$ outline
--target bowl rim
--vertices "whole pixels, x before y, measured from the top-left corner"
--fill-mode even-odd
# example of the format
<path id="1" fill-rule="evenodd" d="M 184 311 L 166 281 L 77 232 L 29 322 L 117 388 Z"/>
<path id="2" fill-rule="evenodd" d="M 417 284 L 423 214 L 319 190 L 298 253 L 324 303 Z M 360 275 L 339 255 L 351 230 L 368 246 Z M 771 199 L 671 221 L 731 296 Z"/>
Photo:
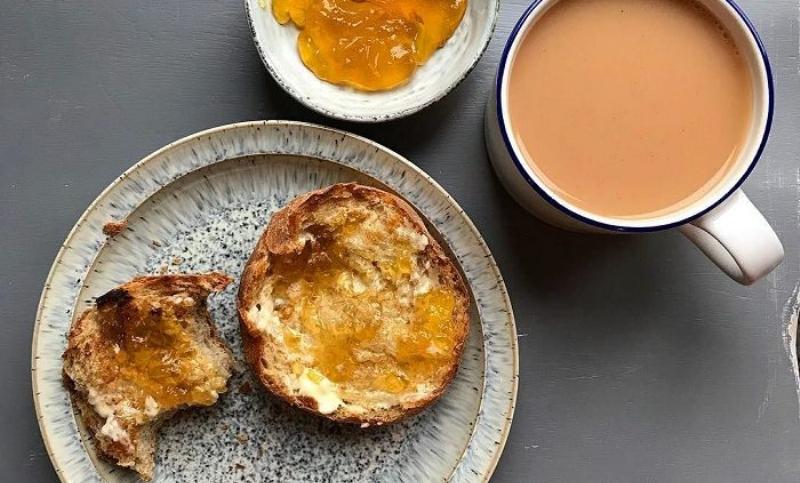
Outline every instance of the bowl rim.
<path id="1" fill-rule="evenodd" d="M 259 9 L 261 0 L 244 0 L 246 14 L 251 36 L 263 64 L 270 75 L 283 90 L 304 106 L 316 112 L 331 118 L 347 121 L 363 123 L 378 123 L 402 118 L 412 115 L 441 100 L 462 83 L 475 68 L 478 62 L 486 51 L 495 31 L 501 2 L 503 0 L 486 0 L 494 4 L 494 8 L 490 12 L 489 26 L 484 35 L 481 48 L 473 56 L 469 65 L 459 76 L 455 81 L 440 91 L 432 98 L 412 106 L 376 115 L 362 115 L 337 112 L 328 108 L 323 105 L 311 102 L 284 80 L 280 73 L 280 69 L 267 60 L 263 45 L 259 41 L 252 11 L 252 3 Z M 413 82 L 413 78 L 408 82 Z"/>

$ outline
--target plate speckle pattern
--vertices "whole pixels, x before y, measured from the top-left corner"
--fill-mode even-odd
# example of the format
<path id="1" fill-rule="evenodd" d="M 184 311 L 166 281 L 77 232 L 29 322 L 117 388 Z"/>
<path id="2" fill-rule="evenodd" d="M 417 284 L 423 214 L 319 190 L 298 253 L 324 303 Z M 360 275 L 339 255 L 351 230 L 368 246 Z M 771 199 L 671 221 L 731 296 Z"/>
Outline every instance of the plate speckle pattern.
<path id="1" fill-rule="evenodd" d="M 393 426 L 364 429 L 338 425 L 293 409 L 264 394 L 243 363 L 234 298 L 236 283 L 211 299 L 210 306 L 223 338 L 233 350 L 240 367 L 217 406 L 179 414 L 161 429 L 156 481 L 470 481 L 487 479 L 496 464 L 510 424 L 516 392 L 516 349 L 513 319 L 500 275 L 480 237 L 454 202 L 428 177 L 400 157 L 371 142 L 332 130 L 305 123 L 239 123 L 180 140 L 143 160 L 100 195 L 74 228 L 56 261 L 44 291 L 34 336 L 34 392 L 43 435 L 57 471 L 64 481 L 136 480 L 130 473 L 97 461 L 75 418 L 68 397 L 61 384 L 61 355 L 72 316 L 92 303 L 93 298 L 139 274 L 166 272 L 199 272 L 217 270 L 238 277 L 251 250 L 272 213 L 298 194 L 337 182 L 356 181 L 394 190 L 408 199 L 430 220 L 432 231 L 448 243 L 461 264 L 474 296 L 471 335 L 457 378 L 441 401 L 428 411 Z M 130 224 L 123 233 L 107 241 L 100 227 L 108 220 L 126 218 Z"/>

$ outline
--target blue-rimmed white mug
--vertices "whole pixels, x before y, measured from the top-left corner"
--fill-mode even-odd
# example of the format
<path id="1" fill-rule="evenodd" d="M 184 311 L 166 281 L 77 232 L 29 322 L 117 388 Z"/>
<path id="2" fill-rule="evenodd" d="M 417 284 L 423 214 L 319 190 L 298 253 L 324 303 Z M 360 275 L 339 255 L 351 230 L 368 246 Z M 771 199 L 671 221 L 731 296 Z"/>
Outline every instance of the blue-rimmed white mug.
<path id="1" fill-rule="evenodd" d="M 509 113 L 509 73 L 524 38 L 546 11 L 560 0 L 536 0 L 525 12 L 511 33 L 500 60 L 494 91 L 487 106 L 485 121 L 486 141 L 490 159 L 501 182 L 520 205 L 547 223 L 573 231 L 601 233 L 642 233 L 677 228 L 730 277 L 743 284 L 750 284 L 769 273 L 783 260 L 784 252 L 780 240 L 763 216 L 739 188 L 754 167 L 766 144 L 772 120 L 774 101 L 774 89 L 768 57 L 761 41 L 752 24 L 741 9 L 732 0 L 696 0 L 708 9 L 729 32 L 752 72 L 754 99 L 752 124 L 745 145 L 734 165 L 709 193 L 687 206 L 652 217 L 631 219 L 607 217 L 576 207 L 549 188 L 525 161 L 523 151 L 514 138 Z"/>

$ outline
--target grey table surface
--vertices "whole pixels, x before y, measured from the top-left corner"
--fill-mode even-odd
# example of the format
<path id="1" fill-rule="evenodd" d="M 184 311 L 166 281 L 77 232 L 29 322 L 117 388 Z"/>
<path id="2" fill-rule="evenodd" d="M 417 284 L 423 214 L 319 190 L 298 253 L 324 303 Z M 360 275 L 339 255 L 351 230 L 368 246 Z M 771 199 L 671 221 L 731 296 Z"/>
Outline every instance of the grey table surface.
<path id="1" fill-rule="evenodd" d="M 527 1 L 505 0 L 493 41 L 474 73 L 445 100 L 410 118 L 379 125 L 360 125 L 331 121 L 307 110 L 285 94 L 268 76 L 252 44 L 241 0 L 149 1 L 38 1 L 0 0 L 0 313 L 0 481 L 55 481 L 34 416 L 29 369 L 33 319 L 43 282 L 59 246 L 77 218 L 102 189 L 135 161 L 172 140 L 205 128 L 241 120 L 262 119 L 307 120 L 346 129 L 372 138 L 403 154 L 437 179 L 458 201 L 480 229 L 498 261 L 512 297 L 519 332 L 520 382 L 515 421 L 493 481 L 638 482 L 800 482 L 800 421 L 795 384 L 782 336 L 788 304 L 800 278 L 800 177 L 798 133 L 800 110 L 797 0 L 742 0 L 770 51 L 777 84 L 777 112 L 769 148 L 744 188 L 780 234 L 788 252 L 784 263 L 769 277 L 749 289 L 732 283 L 674 231 L 634 237 L 602 237 L 571 234 L 547 227 L 526 215 L 499 186 L 487 162 L 482 134 L 482 116 L 501 48 Z"/>

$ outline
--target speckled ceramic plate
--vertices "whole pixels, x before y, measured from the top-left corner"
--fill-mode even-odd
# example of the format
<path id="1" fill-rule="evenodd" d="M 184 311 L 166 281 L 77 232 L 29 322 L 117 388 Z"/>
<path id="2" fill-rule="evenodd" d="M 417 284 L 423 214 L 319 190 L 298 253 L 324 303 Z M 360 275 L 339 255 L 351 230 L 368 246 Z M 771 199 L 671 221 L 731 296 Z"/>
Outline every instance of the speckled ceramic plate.
<path id="1" fill-rule="evenodd" d="M 360 122 L 378 122 L 403 117 L 416 112 L 441 99 L 454 88 L 469 74 L 484 52 L 494 31 L 500 0 L 467 0 L 467 8 L 463 20 L 450 39 L 423 65 L 414 72 L 408 83 L 390 90 L 377 92 L 365 92 L 319 80 L 302 62 L 297 51 L 298 29 L 292 24 L 281 25 L 274 19 L 271 9 L 272 0 L 244 0 L 250 26 L 258 52 L 270 74 L 284 90 L 309 108 L 331 117 Z"/>
<path id="2" fill-rule="evenodd" d="M 56 258 L 39 305 L 33 341 L 33 377 L 34 399 L 43 437 L 54 466 L 63 481 L 135 481 L 134 475 L 98 460 L 76 417 L 61 379 L 61 358 L 70 321 L 99 295 L 137 275 L 164 272 L 196 272 L 220 270 L 237 278 L 269 215 L 298 194 L 338 182 L 356 181 L 389 189 L 408 199 L 428 220 L 434 233 L 449 246 L 464 271 L 473 295 L 471 334 L 457 378 L 440 402 L 418 416 L 394 425 L 366 430 L 334 424 L 289 408 L 256 390 L 246 390 L 251 377 L 244 367 L 234 302 L 235 284 L 210 300 L 211 310 L 223 337 L 242 364 L 227 392 L 213 408 L 183 412 L 162 427 L 157 458 L 157 482 L 295 481 L 481 481 L 489 478 L 501 453 L 511 423 L 517 388 L 517 342 L 512 311 L 499 270 L 478 231 L 450 196 L 426 174 L 400 156 L 368 140 L 328 128 L 299 122 L 246 122 L 217 128 L 179 140 L 145 158 L 117 179 L 91 205 L 72 230 Z M 102 235 L 102 226 L 111 219 L 128 219 L 129 228 L 111 240 Z"/>

